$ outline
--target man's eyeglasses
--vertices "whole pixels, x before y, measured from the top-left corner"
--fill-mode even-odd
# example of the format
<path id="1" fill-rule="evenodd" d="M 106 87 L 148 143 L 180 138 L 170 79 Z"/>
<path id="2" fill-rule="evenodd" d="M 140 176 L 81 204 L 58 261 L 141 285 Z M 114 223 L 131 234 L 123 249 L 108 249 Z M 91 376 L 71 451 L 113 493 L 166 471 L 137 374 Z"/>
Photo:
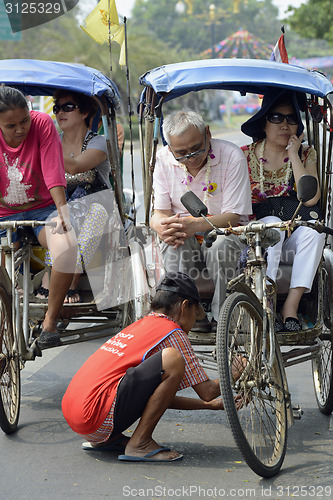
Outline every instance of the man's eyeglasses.
<path id="1" fill-rule="evenodd" d="M 60 110 L 64 111 L 65 112 L 71 112 L 78 108 L 79 108 L 79 106 L 71 102 L 67 102 L 61 105 L 57 104 L 56 103 L 53 107 L 53 112 L 54 114 L 58 114 Z"/>
<path id="2" fill-rule="evenodd" d="M 170 147 L 170 149 L 176 161 L 180 162 L 189 160 L 193 158 L 195 158 L 203 154 L 206 150 L 206 140 L 207 136 L 205 132 L 205 135 L 204 148 L 199 150 L 180 157 L 176 157 L 172 151 Z"/>
<path id="3" fill-rule="evenodd" d="M 289 125 L 298 125 L 298 119 L 296 115 L 294 114 L 288 114 L 286 115 L 279 112 L 270 112 L 272 113 L 268 113 L 267 117 L 266 117 L 269 122 L 273 124 L 278 124 L 282 123 L 285 118 Z"/>

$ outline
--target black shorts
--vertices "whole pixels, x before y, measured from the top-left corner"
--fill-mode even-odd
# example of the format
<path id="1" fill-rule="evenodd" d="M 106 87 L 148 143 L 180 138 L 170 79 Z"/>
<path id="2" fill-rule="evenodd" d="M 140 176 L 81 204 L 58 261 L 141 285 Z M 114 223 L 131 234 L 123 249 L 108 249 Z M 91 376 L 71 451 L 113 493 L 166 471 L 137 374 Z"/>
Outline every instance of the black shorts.
<path id="1" fill-rule="evenodd" d="M 114 413 L 114 427 L 112 435 L 122 432 L 132 425 L 137 419 L 141 417 L 148 400 L 162 381 L 163 370 L 162 369 L 162 351 L 159 351 L 134 368 L 129 368 L 119 384 L 117 391 L 116 401 Z"/>

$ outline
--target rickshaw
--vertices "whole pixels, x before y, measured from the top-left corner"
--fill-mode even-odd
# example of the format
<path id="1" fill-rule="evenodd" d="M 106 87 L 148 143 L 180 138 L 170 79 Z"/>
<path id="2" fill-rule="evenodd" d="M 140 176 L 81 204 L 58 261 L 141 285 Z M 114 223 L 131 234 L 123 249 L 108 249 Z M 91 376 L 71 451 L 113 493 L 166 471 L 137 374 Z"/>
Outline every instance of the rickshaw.
<path id="1" fill-rule="evenodd" d="M 60 314 L 58 325 L 62 346 L 114 334 L 147 311 L 149 296 L 161 271 L 154 236 L 151 231 L 136 227 L 134 185 L 130 195 L 124 196 L 116 129 L 116 113 L 120 105 L 120 95 L 113 81 L 96 69 L 77 64 L 20 59 L 0 61 L 1 83 L 18 88 L 33 101 L 36 96 L 52 96 L 55 90 L 62 89 L 78 92 L 91 97 L 98 103 L 100 116 L 95 117 L 92 128 L 96 130 L 98 121 L 102 119 L 112 174 L 113 188 L 98 192 L 98 200 L 107 212 L 107 219 L 100 244 L 89 268 L 83 276 L 80 285 L 83 303 L 64 304 Z M 17 428 L 20 410 L 20 371 L 27 361 L 31 361 L 43 354 L 37 344 L 47 304 L 35 300 L 35 292 L 47 270 L 39 248 L 29 233 L 29 227 L 46 224 L 34 221 L 1 222 L 0 227 L 7 230 L 7 236 L 1 240 L 0 257 L 6 262 L 0 268 L 0 426 L 5 433 L 13 433 Z M 15 252 L 12 241 L 12 232 L 16 229 L 21 232 L 21 248 Z M 71 215 L 75 219 L 77 205 L 69 203 Z"/>
<path id="2" fill-rule="evenodd" d="M 277 224 L 264 224 L 253 221 L 246 226 L 222 229 L 212 227 L 205 240 L 210 241 L 220 235 L 236 234 L 244 237 L 248 246 L 246 268 L 228 284 L 229 294 L 220 310 L 216 334 L 194 335 L 190 338 L 202 360 L 211 368 L 217 368 L 224 405 L 233 436 L 244 459 L 254 472 L 263 477 L 271 477 L 278 473 L 285 457 L 287 442 L 287 430 L 301 414 L 301 409 L 293 407 L 285 371 L 289 366 L 311 360 L 314 389 L 319 410 L 329 416 L 333 410 L 333 360 L 332 356 L 333 320 L 333 269 L 331 201 L 332 147 L 333 134 L 332 107 L 330 99 L 333 95 L 333 85 L 323 74 L 288 64 L 262 60 L 240 59 L 220 59 L 192 61 L 161 66 L 145 73 L 139 80 L 144 87 L 139 108 L 143 168 L 146 176 L 145 211 L 148 226 L 153 197 L 152 185 L 158 140 L 163 117 L 162 108 L 170 101 L 190 93 L 208 89 L 238 91 L 242 97 L 248 94 L 264 95 L 268 90 L 283 89 L 304 92 L 308 98 L 305 118 L 308 143 L 316 148 L 318 161 L 317 167 L 321 191 L 321 207 L 326 218 L 312 225 L 294 215 L 292 220 Z M 312 290 L 301 300 L 301 311 L 308 315 L 309 321 L 298 333 L 276 334 L 274 326 L 276 303 L 283 300 L 283 282 L 271 283 L 273 291 L 269 292 L 266 283 L 266 263 L 264 250 L 273 228 L 291 230 L 299 225 L 306 225 L 327 234 L 325 248 Z M 183 203 L 191 215 L 206 217 L 207 209 L 198 198 L 184 187 Z M 300 205 L 313 197 L 306 187 L 316 178 L 311 177 L 297 187 Z M 199 291 L 203 301 L 207 300 L 206 290 L 202 291 L 198 280 Z M 198 347 L 199 342 L 212 346 L 211 351 Z M 237 378 L 232 372 L 238 362 L 239 369 Z M 282 274 L 286 283 L 286 269 Z"/>

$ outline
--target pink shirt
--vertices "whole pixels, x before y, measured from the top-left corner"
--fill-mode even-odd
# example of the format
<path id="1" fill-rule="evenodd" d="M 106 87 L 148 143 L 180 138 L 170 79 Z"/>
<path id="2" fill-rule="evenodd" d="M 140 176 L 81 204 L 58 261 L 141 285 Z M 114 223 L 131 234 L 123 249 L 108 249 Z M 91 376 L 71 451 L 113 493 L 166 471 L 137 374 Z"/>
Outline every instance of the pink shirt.
<path id="1" fill-rule="evenodd" d="M 179 198 L 186 192 L 187 188 L 194 192 L 203 202 L 208 189 L 207 203 L 209 215 L 216 215 L 228 212 L 240 215 L 240 223 L 245 225 L 248 221 L 248 215 L 252 213 L 250 184 L 246 160 L 240 148 L 230 142 L 219 139 L 211 139 L 211 151 L 208 156 L 210 165 L 210 172 L 207 179 L 207 163 L 195 177 L 189 176 L 175 159 L 167 146 L 163 147 L 157 153 L 153 184 L 154 192 L 154 209 L 161 210 L 170 210 L 174 213 L 178 213 L 182 216 L 189 215 Z"/>
<path id="2" fill-rule="evenodd" d="M 31 111 L 31 127 L 25 140 L 16 148 L 10 147 L 5 141 L 0 130 L 0 217 L 5 217 L 9 215 L 49 206 L 54 202 L 49 191 L 52 187 L 61 186 L 66 187 L 65 172 L 60 137 L 50 116 L 44 113 Z"/>

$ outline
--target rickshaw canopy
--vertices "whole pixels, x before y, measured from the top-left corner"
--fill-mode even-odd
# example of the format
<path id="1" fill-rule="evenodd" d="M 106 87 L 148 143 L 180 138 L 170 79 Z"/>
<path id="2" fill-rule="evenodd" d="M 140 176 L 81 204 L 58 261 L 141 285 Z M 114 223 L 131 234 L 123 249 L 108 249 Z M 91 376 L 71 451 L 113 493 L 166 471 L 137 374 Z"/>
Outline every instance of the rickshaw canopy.
<path id="1" fill-rule="evenodd" d="M 159 97 L 164 96 L 164 102 L 173 99 L 192 91 L 197 91 L 205 89 L 219 89 L 239 91 L 243 96 L 247 93 L 264 94 L 273 87 L 308 93 L 323 98 L 333 91 L 333 86 L 327 77 L 319 72 L 292 65 L 267 60 L 247 59 L 213 59 L 209 60 L 198 60 L 166 65 L 152 69 L 140 77 L 140 84 L 152 88 Z M 144 102 L 144 90 L 142 98 Z"/>
<path id="2" fill-rule="evenodd" d="M 32 95 L 51 96 L 56 89 L 63 89 L 75 91 L 86 95 L 99 97 L 104 96 L 114 109 L 119 109 L 121 100 L 119 92 L 114 82 L 101 72 L 93 68 L 84 65 L 78 64 L 50 61 L 26 59 L 9 59 L 0 61 L 0 82 L 10 86 L 14 86 L 27 95 Z"/>

